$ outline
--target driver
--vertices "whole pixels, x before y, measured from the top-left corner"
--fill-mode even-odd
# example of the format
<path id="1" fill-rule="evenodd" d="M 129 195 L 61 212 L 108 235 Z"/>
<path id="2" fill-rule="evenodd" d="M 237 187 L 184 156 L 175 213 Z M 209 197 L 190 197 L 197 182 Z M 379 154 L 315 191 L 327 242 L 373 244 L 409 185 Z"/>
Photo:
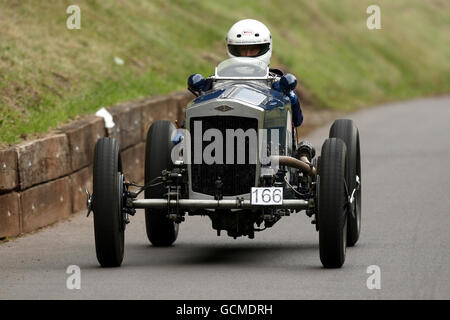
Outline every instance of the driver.
<path id="1" fill-rule="evenodd" d="M 228 32 L 226 38 L 228 57 L 253 57 L 263 61 L 269 66 L 272 52 L 272 38 L 269 29 L 262 23 L 256 20 L 250 19 L 245 19 L 239 21 L 232 26 Z"/>
<path id="2" fill-rule="evenodd" d="M 230 57 L 253 57 L 262 61 L 269 65 L 272 52 L 272 39 L 270 31 L 264 24 L 259 21 L 251 19 L 245 19 L 237 22 L 231 27 L 227 34 L 226 40 L 227 44 L 227 52 Z M 295 128 L 301 125 L 303 121 L 303 116 L 298 98 L 295 91 L 291 91 L 288 95 L 291 103 L 293 115 L 293 121 Z M 279 76 L 284 75 L 279 69 L 270 69 L 269 71 Z M 279 84 L 279 82 L 275 82 L 271 89 L 281 91 Z"/>

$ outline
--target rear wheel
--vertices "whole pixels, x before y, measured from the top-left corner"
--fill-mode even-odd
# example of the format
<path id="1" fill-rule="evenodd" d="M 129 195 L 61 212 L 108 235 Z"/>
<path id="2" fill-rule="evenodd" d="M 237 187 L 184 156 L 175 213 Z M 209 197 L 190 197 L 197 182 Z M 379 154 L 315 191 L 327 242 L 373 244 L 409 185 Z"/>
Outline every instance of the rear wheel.
<path id="1" fill-rule="evenodd" d="M 173 164 L 171 158 L 171 151 L 173 146 L 172 135 L 176 130 L 175 126 L 169 121 L 161 120 L 152 124 L 147 134 L 146 149 L 145 172 L 145 183 L 146 185 L 156 178 L 160 176 L 162 171 L 173 168 Z M 149 241 L 155 246 L 171 246 L 175 241 L 178 234 L 179 225 L 171 220 L 167 216 L 167 209 L 145 209 L 146 230 Z M 145 189 L 145 198 L 166 198 L 167 189 L 166 191 L 162 185 L 158 185 Z"/>
<path id="2" fill-rule="evenodd" d="M 119 151 L 119 147 L 115 139 L 107 138 L 99 139 L 95 148 L 93 176 L 93 202 L 94 224 L 95 240 L 97 259 L 102 267 L 117 267 L 121 265 L 124 254 L 124 232 L 125 228 L 122 211 L 123 185 L 123 178 Z"/>
<path id="3" fill-rule="evenodd" d="M 334 138 L 329 138 L 324 143 L 322 147 L 319 172 L 319 206 L 318 213 L 319 235 L 320 258 L 322 263 L 325 268 L 339 268 L 344 264 L 346 252 L 347 228 L 347 217 L 345 208 L 347 203 L 345 187 L 346 165 L 346 146 L 342 140 Z"/>
<path id="4" fill-rule="evenodd" d="M 354 246 L 357 242 L 359 238 L 361 229 L 361 169 L 360 150 L 359 131 L 351 119 L 338 119 L 333 124 L 330 130 L 330 138 L 334 137 L 343 140 L 346 145 L 347 151 L 347 173 L 346 177 L 348 192 L 351 194 L 353 190 L 357 189 L 354 194 L 354 200 L 352 204 L 348 206 L 348 221 L 347 244 L 349 246 Z"/>

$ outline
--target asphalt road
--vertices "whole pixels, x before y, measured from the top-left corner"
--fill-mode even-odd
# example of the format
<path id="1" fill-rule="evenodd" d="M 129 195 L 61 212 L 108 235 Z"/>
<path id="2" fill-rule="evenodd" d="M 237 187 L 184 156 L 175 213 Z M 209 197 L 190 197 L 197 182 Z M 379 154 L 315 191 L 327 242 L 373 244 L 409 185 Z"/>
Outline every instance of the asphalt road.
<path id="1" fill-rule="evenodd" d="M 360 130 L 361 137 L 363 193 L 362 230 L 360 241 L 356 247 L 348 249 L 346 263 L 341 270 L 323 270 L 319 259 L 318 236 L 306 215 L 302 213 L 281 219 L 273 228 L 257 234 L 255 239 L 241 238 L 234 240 L 224 235 L 217 237 L 208 218 L 190 217 L 181 225 L 179 237 L 174 248 L 153 248 L 146 239 L 143 215 L 140 209 L 127 230 L 125 258 L 121 268 L 101 269 L 96 261 L 92 217 L 86 219 L 83 213 L 76 215 L 70 220 L 39 232 L 0 245 L 0 299 L 7 299 L 226 299 L 419 299 L 450 299 L 450 97 L 444 97 L 398 103 L 376 107 L 348 116 L 354 119 Z M 68 265 L 78 265 L 81 270 L 81 290 L 68 290 L 66 285 Z M 380 268 L 381 288 L 369 290 L 366 283 L 370 275 L 366 269 L 373 264 Z M 316 131 L 308 137 L 319 149 L 329 130 L 327 126 Z"/>

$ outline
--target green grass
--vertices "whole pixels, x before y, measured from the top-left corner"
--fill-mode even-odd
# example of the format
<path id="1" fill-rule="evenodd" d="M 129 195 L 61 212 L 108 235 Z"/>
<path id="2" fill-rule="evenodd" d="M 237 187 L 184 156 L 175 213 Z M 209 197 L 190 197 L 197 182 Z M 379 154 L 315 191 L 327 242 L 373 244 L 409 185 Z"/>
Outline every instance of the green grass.
<path id="1" fill-rule="evenodd" d="M 366 28 L 366 9 L 373 1 L 356 0 L 276 1 L 151 0 L 112 1 L 76 0 L 81 9 L 81 30 L 67 30 L 65 9 L 74 1 L 56 0 L 43 1 L 23 0 L 0 0 L 0 146 L 17 143 L 23 139 L 35 137 L 79 115 L 92 113 L 101 107 L 144 96 L 163 94 L 185 88 L 187 76 L 192 73 L 212 74 L 216 63 L 226 58 L 224 38 L 229 27 L 240 18 L 256 18 L 267 24 L 273 33 L 274 49 L 273 66 L 282 66 L 295 73 L 302 84 L 310 92 L 315 106 L 350 110 L 381 102 L 450 92 L 450 2 L 443 0 L 380 0 L 382 29 L 371 31 Z M 124 60 L 124 66 L 116 65 L 113 59 L 117 56 Z"/>

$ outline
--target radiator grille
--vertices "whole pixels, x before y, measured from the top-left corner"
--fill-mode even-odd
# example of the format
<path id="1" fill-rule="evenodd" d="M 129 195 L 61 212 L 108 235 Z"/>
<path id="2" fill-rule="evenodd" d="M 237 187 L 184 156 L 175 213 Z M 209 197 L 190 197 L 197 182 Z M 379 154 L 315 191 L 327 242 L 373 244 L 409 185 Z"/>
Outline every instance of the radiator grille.
<path id="1" fill-rule="evenodd" d="M 223 183 L 222 194 L 225 196 L 230 196 L 248 193 L 255 184 L 256 164 L 249 162 L 249 139 L 245 138 L 245 164 L 237 164 L 237 139 L 235 139 L 234 148 L 234 164 L 226 164 L 225 135 L 227 129 L 241 129 L 245 131 L 252 128 L 257 132 L 258 124 L 257 119 L 231 116 L 213 116 L 209 117 L 198 117 L 190 119 L 191 147 L 191 169 L 192 191 L 210 195 L 214 195 L 216 189 L 215 184 L 216 180 L 220 177 Z M 223 160 L 224 164 L 205 164 L 202 156 L 202 164 L 194 164 L 194 146 L 195 142 L 194 121 L 201 121 L 202 127 L 201 138 L 205 131 L 212 128 L 218 129 L 222 133 L 223 139 Z M 202 153 L 206 146 L 210 144 L 210 141 L 202 141 Z"/>

